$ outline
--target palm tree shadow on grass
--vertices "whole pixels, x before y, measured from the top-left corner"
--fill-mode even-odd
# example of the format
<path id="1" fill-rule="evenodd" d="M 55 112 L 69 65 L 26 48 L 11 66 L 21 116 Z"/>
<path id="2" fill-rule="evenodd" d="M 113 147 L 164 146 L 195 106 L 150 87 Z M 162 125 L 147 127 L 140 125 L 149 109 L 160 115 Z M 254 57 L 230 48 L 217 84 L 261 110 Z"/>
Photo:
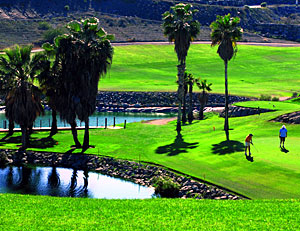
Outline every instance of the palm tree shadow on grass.
<path id="1" fill-rule="evenodd" d="M 231 154 L 235 152 L 239 152 L 244 151 L 244 144 L 238 141 L 228 140 L 230 141 L 223 141 L 218 144 L 213 144 L 212 153 L 220 155 Z"/>
<path id="2" fill-rule="evenodd" d="M 41 148 L 41 149 L 53 147 L 56 145 L 57 145 L 57 141 L 50 136 L 47 137 L 39 139 L 31 140 L 30 141 L 29 147 L 34 148 Z"/>
<path id="3" fill-rule="evenodd" d="M 49 136 L 49 137 L 38 139 L 30 139 L 30 142 L 28 147 L 33 148 L 39 148 L 43 149 L 53 147 L 56 145 L 57 145 L 57 141 L 53 139 L 53 138 Z M 1 139 L 0 144 L 0 146 L 2 146 L 6 144 L 10 144 L 15 143 L 13 144 L 18 144 L 22 143 L 22 136 L 13 136 L 15 137 L 10 137 L 5 139 Z"/>
<path id="4" fill-rule="evenodd" d="M 181 134 L 180 134 L 176 136 L 176 138 L 172 144 L 167 145 L 158 147 L 156 150 L 156 153 L 159 154 L 167 154 L 168 156 L 172 156 L 177 155 L 181 153 L 187 153 L 187 149 L 193 149 L 197 147 L 198 147 L 198 142 L 192 143 L 190 143 L 184 142 L 183 138 Z"/>
<path id="5" fill-rule="evenodd" d="M 10 144 L 14 143 L 17 144 L 22 142 L 22 136 L 7 136 L 3 137 L 0 141 L 0 146 L 3 146 L 5 144 Z"/>

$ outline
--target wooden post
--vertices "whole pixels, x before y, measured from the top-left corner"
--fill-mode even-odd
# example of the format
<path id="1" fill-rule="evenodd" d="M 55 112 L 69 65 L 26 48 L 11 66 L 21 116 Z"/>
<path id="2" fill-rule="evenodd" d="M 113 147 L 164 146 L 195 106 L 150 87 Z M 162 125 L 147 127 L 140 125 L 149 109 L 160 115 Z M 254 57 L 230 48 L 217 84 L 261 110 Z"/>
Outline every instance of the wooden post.
<path id="1" fill-rule="evenodd" d="M 96 120 L 97 121 L 96 124 L 97 122 L 96 126 L 98 127 L 98 116 Z"/>
<path id="2" fill-rule="evenodd" d="M 113 127 L 115 127 L 115 116 L 113 119 Z"/>
<path id="3" fill-rule="evenodd" d="M 126 119 L 124 122 L 124 129 L 126 129 Z"/>
<path id="4" fill-rule="evenodd" d="M 105 118 L 105 129 L 107 129 L 107 118 Z"/>
<path id="5" fill-rule="evenodd" d="M 7 121 L 5 119 L 3 122 L 3 128 L 6 129 L 7 127 Z"/>

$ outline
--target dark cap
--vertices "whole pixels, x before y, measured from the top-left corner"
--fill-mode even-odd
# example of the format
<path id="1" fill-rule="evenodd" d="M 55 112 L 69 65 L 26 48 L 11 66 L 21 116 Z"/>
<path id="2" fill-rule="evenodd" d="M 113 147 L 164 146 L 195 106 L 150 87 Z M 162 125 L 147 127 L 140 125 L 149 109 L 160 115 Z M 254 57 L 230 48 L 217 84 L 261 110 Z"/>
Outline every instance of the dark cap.
<path id="1" fill-rule="evenodd" d="M 253 134 L 248 134 L 251 136 L 253 136 Z"/>

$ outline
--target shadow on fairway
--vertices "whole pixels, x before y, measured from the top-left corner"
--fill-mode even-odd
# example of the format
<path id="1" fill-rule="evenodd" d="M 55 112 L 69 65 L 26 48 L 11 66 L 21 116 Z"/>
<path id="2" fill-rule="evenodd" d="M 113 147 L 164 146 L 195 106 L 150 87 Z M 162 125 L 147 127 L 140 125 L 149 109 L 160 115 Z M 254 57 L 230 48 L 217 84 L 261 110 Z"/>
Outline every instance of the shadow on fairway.
<path id="1" fill-rule="evenodd" d="M 12 137 L 10 136 L 7 136 L 3 137 L 0 141 L 0 145 L 2 146 L 4 144 L 14 143 L 17 144 L 22 142 L 22 136 L 16 136 Z"/>
<path id="2" fill-rule="evenodd" d="M 190 143 L 184 142 L 183 138 L 181 134 L 180 134 L 176 136 L 176 138 L 172 144 L 167 145 L 158 147 L 156 150 L 156 153 L 159 154 L 167 154 L 168 156 L 172 156 L 177 155 L 181 153 L 187 153 L 187 149 L 193 149 L 197 147 L 198 147 L 198 142 L 192 143 Z"/>
<path id="3" fill-rule="evenodd" d="M 51 147 L 54 147 L 57 143 L 58 142 L 51 137 L 45 137 L 47 138 L 35 139 L 30 138 L 29 146 L 27 147 L 35 148 L 39 148 L 43 149 Z M 22 142 L 22 136 L 13 136 L 15 137 L 4 138 L 0 140 L 0 146 L 2 146 L 6 144 L 21 144 Z"/>
<path id="4" fill-rule="evenodd" d="M 244 151 L 244 144 L 238 141 L 234 141 L 230 140 L 231 141 L 222 141 L 221 143 L 217 144 L 213 144 L 212 152 L 215 154 L 221 155 L 230 154 L 235 152 L 239 152 Z"/>
<path id="5" fill-rule="evenodd" d="M 253 156 L 249 155 L 246 155 L 246 159 L 251 162 L 255 161 L 254 160 Z"/>
<path id="6" fill-rule="evenodd" d="M 33 140 L 30 140 L 30 142 L 29 147 L 34 148 L 39 148 L 43 149 L 53 147 L 56 145 L 57 145 L 57 141 L 53 139 L 53 138 L 49 136 L 49 137 Z"/>
<path id="7" fill-rule="evenodd" d="M 288 153 L 290 151 L 285 148 L 282 148 L 281 146 L 281 152 Z"/>

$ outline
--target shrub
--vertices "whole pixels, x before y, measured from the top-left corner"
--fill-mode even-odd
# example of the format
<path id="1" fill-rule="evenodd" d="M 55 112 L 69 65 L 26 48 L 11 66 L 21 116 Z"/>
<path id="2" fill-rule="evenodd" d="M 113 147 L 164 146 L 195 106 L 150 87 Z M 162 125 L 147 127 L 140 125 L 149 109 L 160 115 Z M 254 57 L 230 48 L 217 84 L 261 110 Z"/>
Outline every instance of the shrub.
<path id="1" fill-rule="evenodd" d="M 43 42 L 48 42 L 53 43 L 54 38 L 59 35 L 63 34 L 63 33 L 62 29 L 58 28 L 56 29 L 50 29 L 46 31 L 45 32 L 43 35 Z"/>
<path id="2" fill-rule="evenodd" d="M 172 197 L 170 198 L 178 197 L 179 189 L 180 189 L 180 185 L 172 180 L 172 178 L 159 176 L 160 177 L 154 177 L 154 179 L 152 181 L 155 188 L 155 193 L 159 193 L 162 197 Z"/>
<path id="3" fill-rule="evenodd" d="M 279 101 L 279 98 L 277 97 L 272 97 L 272 101 Z"/>
<path id="4" fill-rule="evenodd" d="M 271 100 L 271 96 L 269 95 L 260 94 L 262 95 L 260 96 L 259 100 L 264 101 L 270 101 Z"/>
<path id="5" fill-rule="evenodd" d="M 297 92 L 293 92 L 292 97 L 293 98 L 294 98 L 298 97 L 298 93 Z"/>
<path id="6" fill-rule="evenodd" d="M 47 30 L 51 28 L 51 26 L 48 22 L 42 21 L 43 22 L 39 22 L 38 25 L 38 29 L 41 30 Z"/>
<path id="7" fill-rule="evenodd" d="M 262 2 L 261 5 L 261 7 L 267 7 L 267 2 Z"/>

